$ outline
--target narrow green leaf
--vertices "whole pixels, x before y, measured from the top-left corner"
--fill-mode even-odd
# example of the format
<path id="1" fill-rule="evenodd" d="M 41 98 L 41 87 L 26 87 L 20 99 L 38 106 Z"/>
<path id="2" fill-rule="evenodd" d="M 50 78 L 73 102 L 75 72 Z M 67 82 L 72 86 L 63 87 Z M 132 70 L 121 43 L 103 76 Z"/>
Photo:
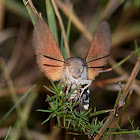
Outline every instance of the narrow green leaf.
<path id="1" fill-rule="evenodd" d="M 46 0 L 46 7 L 47 13 L 48 23 L 51 30 L 58 45 L 59 44 L 58 37 L 58 33 L 57 35 L 58 32 L 57 31 L 56 20 L 54 11 L 51 3 L 50 0 Z"/>
<path id="2" fill-rule="evenodd" d="M 51 92 L 55 94 L 58 94 L 56 92 L 49 88 L 45 86 L 44 87 L 44 88 Z"/>
<path id="3" fill-rule="evenodd" d="M 34 26 L 34 23 L 35 25 L 38 20 L 38 17 L 37 16 L 34 12 L 29 5 L 29 3 L 28 5 L 26 0 L 22 0 L 24 4 L 25 5 L 29 15 L 30 15 L 31 20 Z M 38 13 L 37 10 L 36 12 Z M 34 8 L 34 10 L 35 10 L 35 9 Z"/>
<path id="4" fill-rule="evenodd" d="M 50 81 L 55 91 L 58 92 L 57 88 L 52 80 L 50 78 Z"/>
<path id="5" fill-rule="evenodd" d="M 113 67 L 115 70 L 117 68 L 124 63 L 129 59 L 131 58 L 133 54 L 128 55 L 126 58 L 125 58 L 119 62 L 114 66 Z"/>
<path id="6" fill-rule="evenodd" d="M 2 121 L 6 119 L 18 105 L 23 101 L 30 92 L 35 86 L 34 84 L 18 101 L 5 115 L 0 119 L 0 123 L 1 125 Z"/>
<path id="7" fill-rule="evenodd" d="M 138 49 L 138 44 L 136 40 L 134 40 L 135 48 L 137 51 Z"/>
<path id="8" fill-rule="evenodd" d="M 53 116 L 53 114 L 50 114 L 48 118 L 44 121 L 40 124 L 43 124 L 50 120 Z"/>
<path id="9" fill-rule="evenodd" d="M 90 113 L 92 109 L 88 110 L 85 114 L 85 116 L 89 114 Z"/>
<path id="10" fill-rule="evenodd" d="M 51 101 L 58 97 L 58 95 L 55 95 L 53 96 L 49 98 L 48 98 L 47 102 Z"/>
<path id="11" fill-rule="evenodd" d="M 53 111 L 48 110 L 38 109 L 35 111 L 45 112 L 49 112 L 49 113 Z"/>
<path id="12" fill-rule="evenodd" d="M 97 116 L 98 115 L 106 113 L 113 111 L 114 111 L 114 109 L 110 109 L 108 110 L 103 110 L 91 113 L 90 113 L 89 117 Z"/>
<path id="13" fill-rule="evenodd" d="M 63 122 L 65 128 L 66 126 L 66 115 L 63 116 Z"/>
<path id="14" fill-rule="evenodd" d="M 58 126 L 60 127 L 61 126 L 60 117 L 59 116 L 55 116 L 57 117 Z"/>
<path id="15" fill-rule="evenodd" d="M 114 108 L 116 108 L 118 105 L 122 91 L 122 90 L 123 89 L 119 90 L 118 95 L 115 102 Z"/>
<path id="16" fill-rule="evenodd" d="M 67 57 L 67 55 L 66 50 L 64 46 L 64 41 L 62 31 L 61 32 L 61 36 L 60 49 L 65 60 Z"/>
<path id="17" fill-rule="evenodd" d="M 10 126 L 7 133 L 5 138 L 3 139 L 6 140 L 7 140 L 11 129 L 11 126 Z"/>
<path id="18" fill-rule="evenodd" d="M 70 16 L 68 22 L 66 34 L 68 45 L 69 43 L 70 34 L 71 24 L 71 18 L 72 8 L 74 7 L 71 6 L 70 12 Z"/>

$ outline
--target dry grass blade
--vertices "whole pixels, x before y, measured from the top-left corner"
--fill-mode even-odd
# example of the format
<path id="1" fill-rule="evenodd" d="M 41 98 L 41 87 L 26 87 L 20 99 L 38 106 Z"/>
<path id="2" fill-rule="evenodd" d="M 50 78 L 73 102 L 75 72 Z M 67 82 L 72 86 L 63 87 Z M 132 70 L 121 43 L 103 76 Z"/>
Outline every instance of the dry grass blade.
<path id="1" fill-rule="evenodd" d="M 133 83 L 139 71 L 140 67 L 140 60 L 137 60 L 137 61 L 133 70 L 129 78 L 125 88 L 121 96 L 119 103 L 119 107 L 122 107 L 120 106 L 124 105 L 124 101 L 126 97 L 127 96 L 131 86 L 132 86 Z"/>
<path id="2" fill-rule="evenodd" d="M 108 19 L 113 13 L 120 5 L 123 1 L 121 0 L 110 0 L 106 8 L 105 9 L 102 17 L 104 18 L 102 19 Z"/>
<path id="3" fill-rule="evenodd" d="M 4 0 L 0 0 L 0 32 L 3 28 L 4 18 L 4 8 L 5 10 L 4 5 Z"/>
<path id="4" fill-rule="evenodd" d="M 71 20 L 72 22 L 79 30 L 85 37 L 89 42 L 92 40 L 92 36 L 87 30 L 80 20 L 79 21 L 78 16 L 77 18 L 73 11 L 71 11 L 71 8 L 67 7 L 62 1 L 58 0 L 56 0 L 56 3 L 58 6 L 68 18 L 69 17 L 71 16 Z"/>
<path id="5" fill-rule="evenodd" d="M 67 40 L 65 31 L 63 23 L 60 15 L 57 7 L 54 0 L 51 0 L 54 10 L 59 21 L 60 27 L 61 28 L 64 40 L 65 47 L 66 49 L 68 59 L 70 56 L 70 52 Z"/>

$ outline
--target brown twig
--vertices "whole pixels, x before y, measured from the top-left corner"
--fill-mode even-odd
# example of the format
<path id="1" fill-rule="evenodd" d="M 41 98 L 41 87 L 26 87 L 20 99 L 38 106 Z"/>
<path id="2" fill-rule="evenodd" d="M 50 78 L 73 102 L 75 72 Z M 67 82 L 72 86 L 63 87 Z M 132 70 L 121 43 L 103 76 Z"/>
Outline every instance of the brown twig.
<path id="1" fill-rule="evenodd" d="M 8 39 L 17 35 L 17 33 L 15 29 L 6 29 L 0 32 L 0 44 L 7 40 Z"/>
<path id="2" fill-rule="evenodd" d="M 68 18 L 69 17 L 71 16 L 71 20 L 72 22 L 79 30 L 85 37 L 89 42 L 92 40 L 92 36 L 87 30 L 80 20 L 78 18 L 72 10 L 71 12 L 71 9 L 65 5 L 62 1 L 58 0 L 56 0 L 56 3 L 58 6 Z"/>
<path id="3" fill-rule="evenodd" d="M 33 86 L 34 85 L 26 85 L 28 86 L 19 87 L 15 87 L 16 94 L 25 94 L 25 93 L 29 88 Z M 6 88 L 4 89 L 0 89 L 0 98 L 3 97 L 8 96 L 10 94 L 8 89 Z"/>
<path id="4" fill-rule="evenodd" d="M 119 87 L 118 83 L 114 84 L 108 84 L 103 86 L 105 87 L 100 87 L 105 89 L 107 90 L 114 91 L 119 91 L 120 89 L 120 85 Z M 134 84 L 133 84 L 131 88 L 133 90 L 137 93 L 138 96 L 140 96 L 140 87 L 138 85 Z M 122 84 L 121 82 L 121 86 L 124 87 L 127 85 L 123 83 Z M 125 81 L 127 81 L 126 79 Z"/>
<path id="5" fill-rule="evenodd" d="M 136 77 L 139 71 L 140 67 L 140 60 L 137 60 L 137 61 L 134 68 L 133 69 L 131 74 L 128 80 L 125 88 L 120 98 L 118 105 L 117 110 L 124 105 L 124 101 L 126 97 L 127 96 L 131 86 L 133 85 L 131 84 L 135 81 L 134 80 Z M 111 112 L 109 116 L 106 121 L 102 127 L 99 131 L 95 138 L 93 139 L 95 140 L 99 140 L 104 133 L 105 131 L 112 121 L 114 119 L 116 112 Z"/>
<path id="6" fill-rule="evenodd" d="M 121 76 L 120 77 L 107 79 L 98 81 L 94 81 L 94 85 L 96 86 L 103 87 L 107 84 L 119 83 L 121 81 L 125 81 L 127 77 L 127 75 L 125 74 Z"/>
<path id="7" fill-rule="evenodd" d="M 24 28 L 25 24 L 24 25 L 22 24 L 20 29 L 19 32 L 18 34 L 17 32 L 17 39 L 15 43 L 15 47 L 14 48 L 11 56 L 10 59 L 7 64 L 7 69 L 9 73 L 10 76 L 11 74 L 15 68 L 17 64 L 17 62 L 18 62 L 21 55 L 22 51 L 21 51 L 23 47 L 23 43 L 24 44 L 27 32 L 27 30 L 25 26 Z M 3 77 L 3 75 L 0 80 L 0 84 L 2 87 L 5 81 Z"/>
<path id="8" fill-rule="evenodd" d="M 23 48 L 23 44 L 24 44 L 27 33 L 27 28 L 25 27 L 25 23 L 24 25 L 22 24 L 18 34 L 17 39 L 15 44 L 15 48 L 11 57 L 7 64 L 7 68 L 10 75 L 13 71 L 21 55 L 21 48 Z"/>
<path id="9" fill-rule="evenodd" d="M 0 32 L 3 28 L 4 18 L 4 8 L 5 10 L 4 5 L 4 0 L 0 0 Z"/>
<path id="10" fill-rule="evenodd" d="M 122 1 L 120 0 L 110 0 L 107 5 L 103 13 L 102 18 L 103 19 L 108 19 L 119 6 L 121 5 Z"/>
<path id="11" fill-rule="evenodd" d="M 129 40 L 134 41 L 132 40 L 136 39 L 136 37 L 140 35 L 140 33 L 139 22 L 137 25 L 136 23 L 133 25 L 128 25 L 130 26 L 125 25 L 125 27 L 122 27 L 122 28 L 115 31 L 112 35 L 112 47 L 117 47 L 126 42 L 128 42 L 128 40 L 131 41 Z"/>
<path id="12" fill-rule="evenodd" d="M 126 79 L 130 78 L 129 77 L 129 74 L 125 71 L 121 65 L 116 69 L 113 70 L 117 73 L 117 74 L 121 76 L 126 75 Z M 136 84 L 133 85 L 134 87 L 135 92 L 139 95 L 140 94 L 138 86 L 140 85 L 140 84 L 139 80 L 135 79 L 134 82 Z M 110 56 L 108 60 L 110 64 L 112 67 L 116 65 L 118 63 Z"/>
<path id="13" fill-rule="evenodd" d="M 128 115 L 131 120 L 137 117 L 139 113 L 140 107 L 139 103 L 139 99 L 137 96 L 134 102 L 130 102 L 133 101 L 132 97 L 129 96 L 132 96 L 131 93 L 132 90 L 131 89 L 127 97 L 125 106 L 124 106 L 119 114 L 119 117 L 115 117 L 115 120 L 111 123 L 110 127 L 113 128 L 117 127 L 116 126 L 116 122 L 118 122 L 119 125 L 120 116 L 121 118 L 122 116 L 122 121 L 120 125 L 119 126 L 123 127 L 129 124 L 130 124 L 128 119 Z M 128 108 L 129 106 L 129 108 L 126 109 L 127 104 L 129 104 Z M 128 102 L 129 97 L 130 99 Z M 123 111 L 126 110 L 125 112 Z M 123 112 L 123 117 L 122 115 Z"/>
<path id="14" fill-rule="evenodd" d="M 124 114 L 125 114 L 129 104 L 131 100 L 131 96 L 133 92 L 133 90 L 130 90 L 128 96 L 126 100 L 126 103 L 121 112 L 120 117 L 118 123 L 120 127 L 121 125 L 122 119 Z"/>
<path id="15" fill-rule="evenodd" d="M 133 70 L 129 78 L 125 88 L 121 96 L 119 103 L 119 107 L 123 106 L 124 105 L 124 101 L 126 97 L 127 96 L 131 86 L 132 86 L 133 83 L 139 71 L 140 67 L 140 60 L 137 60 L 137 61 L 134 68 L 133 69 Z"/>
<path id="16" fill-rule="evenodd" d="M 53 7 L 59 22 L 61 30 L 62 30 L 63 38 L 64 38 L 64 42 L 66 50 L 67 55 L 68 59 L 70 56 L 70 52 L 67 40 L 64 26 L 60 15 L 57 7 L 54 0 L 51 0 Z"/>

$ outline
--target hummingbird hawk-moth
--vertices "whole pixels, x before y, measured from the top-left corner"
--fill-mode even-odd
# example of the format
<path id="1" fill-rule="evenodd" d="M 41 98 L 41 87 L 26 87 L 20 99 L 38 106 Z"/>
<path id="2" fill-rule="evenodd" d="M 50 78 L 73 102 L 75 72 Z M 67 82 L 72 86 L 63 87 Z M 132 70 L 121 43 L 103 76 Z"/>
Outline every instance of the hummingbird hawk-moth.
<path id="1" fill-rule="evenodd" d="M 88 56 L 84 59 L 79 57 L 75 57 L 69 58 L 65 60 L 64 59 L 58 46 L 55 40 L 53 35 L 48 26 L 42 19 L 39 19 L 37 23 L 34 26 L 33 38 L 33 42 L 35 50 L 35 54 L 37 55 L 37 62 L 41 71 L 45 74 L 45 76 L 49 78 L 54 81 L 56 81 L 61 80 L 64 85 L 65 82 L 66 86 L 64 92 L 68 95 L 69 91 L 77 87 L 79 87 L 69 96 L 69 102 L 71 99 L 74 103 L 78 100 L 80 101 L 79 108 L 83 110 L 87 110 L 89 106 L 89 100 L 90 100 L 89 96 L 90 92 L 89 92 L 88 88 L 97 75 L 98 76 L 102 68 L 106 65 L 107 61 L 107 58 L 109 55 L 111 44 L 111 36 L 110 29 L 108 23 L 104 21 L 98 26 L 90 45 L 87 55 Z"/>

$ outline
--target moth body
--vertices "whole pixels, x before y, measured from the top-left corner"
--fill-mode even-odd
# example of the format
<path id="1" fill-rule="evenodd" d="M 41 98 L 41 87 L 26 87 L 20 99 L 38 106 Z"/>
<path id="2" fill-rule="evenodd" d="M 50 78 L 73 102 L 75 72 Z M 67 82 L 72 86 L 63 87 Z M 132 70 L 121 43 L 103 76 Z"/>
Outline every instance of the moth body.
<path id="1" fill-rule="evenodd" d="M 41 19 L 39 19 L 37 23 L 34 25 L 33 40 L 34 45 L 35 53 L 37 56 L 37 62 L 40 69 L 45 75 L 48 78 L 54 81 L 62 80 L 62 86 L 66 87 L 65 88 L 64 91 L 67 95 L 72 89 L 76 89 L 70 96 L 68 100 L 72 100 L 74 102 L 80 101 L 79 108 L 88 109 L 89 105 L 89 95 L 90 93 L 88 88 L 97 75 L 98 76 L 103 67 L 105 66 L 107 61 L 107 57 L 109 56 L 109 53 L 111 45 L 111 35 L 109 26 L 107 22 L 105 21 L 101 22 L 101 23 L 96 30 L 90 45 L 87 55 L 88 56 L 84 59 L 77 57 L 67 58 L 69 59 L 64 60 L 58 45 L 54 37 L 47 24 Z"/>
<path id="2" fill-rule="evenodd" d="M 84 59 L 77 57 L 71 57 L 73 58 L 66 59 L 64 63 L 63 72 L 62 76 L 61 77 L 62 81 L 66 82 L 68 85 L 70 84 L 77 83 L 75 84 L 80 85 L 83 80 L 88 82 L 88 68 L 86 64 L 86 61 Z"/>
<path id="3" fill-rule="evenodd" d="M 90 93 L 88 87 L 92 82 L 92 80 L 88 80 L 88 68 L 86 62 L 86 60 L 79 57 L 73 57 L 65 60 L 63 70 L 63 75 L 61 77 L 62 82 L 66 85 L 66 91 L 65 89 L 66 94 L 68 94 L 70 90 L 77 88 L 70 96 L 69 98 L 69 102 L 71 99 L 74 103 L 75 102 L 78 100 L 80 100 L 80 105 L 79 105 L 81 109 L 87 109 L 89 105 L 89 101 L 90 99 L 89 97 Z"/>

